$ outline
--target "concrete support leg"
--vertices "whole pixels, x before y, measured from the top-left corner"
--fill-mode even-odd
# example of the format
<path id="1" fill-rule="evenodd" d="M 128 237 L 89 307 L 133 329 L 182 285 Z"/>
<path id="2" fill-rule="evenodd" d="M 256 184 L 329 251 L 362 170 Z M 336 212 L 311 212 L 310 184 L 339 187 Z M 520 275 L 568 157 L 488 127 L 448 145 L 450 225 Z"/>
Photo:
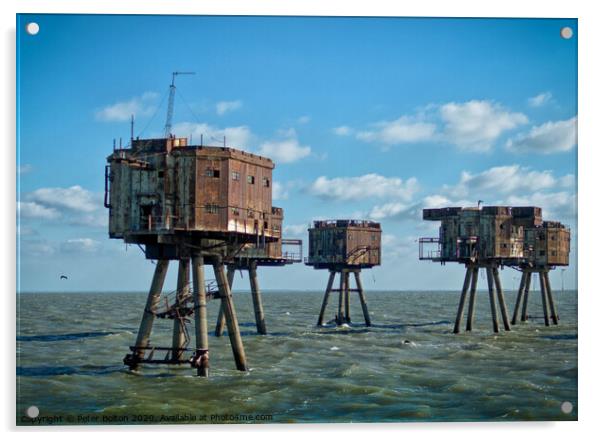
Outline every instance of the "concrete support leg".
<path id="1" fill-rule="evenodd" d="M 139 328 L 135 344 L 136 348 L 134 355 L 135 358 L 143 358 L 145 350 L 139 347 L 147 347 L 149 343 L 155 316 L 154 313 L 159 302 L 163 286 L 169 263 L 169 260 L 158 260 L 156 266 L 142 319 Z"/>
<path id="2" fill-rule="evenodd" d="M 494 288 L 493 271 L 491 267 L 486 268 L 488 287 L 489 295 L 491 311 L 493 330 L 495 333 L 499 333 L 499 327 L 497 313 L 497 309 Z"/>
<path id="3" fill-rule="evenodd" d="M 263 308 L 261 295 L 259 286 L 257 274 L 257 268 L 256 263 L 250 263 L 248 273 L 249 271 L 250 284 L 255 318 L 257 330 L 258 333 L 263 335 L 267 334 L 264 312 Z"/>
<path id="4" fill-rule="evenodd" d="M 468 266 L 467 265 L 465 277 L 462 290 L 459 304 L 455 323 L 453 332 L 457 334 L 460 332 L 460 328 L 465 306 L 465 303 L 472 275 L 472 267 Z"/>
<path id="5" fill-rule="evenodd" d="M 528 302 L 530 290 L 532 276 L 532 272 L 528 271 L 527 273 L 526 271 L 526 276 L 524 292 L 524 297 L 521 316 L 521 321 L 524 322 L 528 320 Z"/>
<path id="6" fill-rule="evenodd" d="M 323 300 L 318 320 L 317 326 L 322 326 L 324 318 L 325 311 L 327 307 L 335 276 L 335 272 L 330 270 L 327 286 Z"/>
<path id="7" fill-rule="evenodd" d="M 222 336 L 226 324 L 223 309 L 220 304 L 215 331 L 215 336 L 220 337 Z M 236 269 L 234 265 L 227 265 L 227 277 L 230 290 L 232 290 L 233 283 Z"/>
<path id="8" fill-rule="evenodd" d="M 466 331 L 472 331 L 473 321 L 474 323 L 474 317 L 476 297 L 476 292 L 478 280 L 479 269 L 476 265 L 472 269 L 471 283 L 470 290 L 469 304 L 467 320 L 466 327 Z"/>
<path id="9" fill-rule="evenodd" d="M 337 325 L 343 324 L 344 320 L 344 293 L 346 289 L 345 286 L 345 272 L 343 269 L 340 273 L 339 301 L 338 306 L 338 312 L 336 317 L 336 321 Z"/>
<path id="10" fill-rule="evenodd" d="M 497 293 L 498 300 L 504 326 L 504 328 L 507 332 L 511 330 L 507 309 L 504 295 L 499 274 L 499 270 L 496 266 L 492 270 L 494 277 L 495 286 Z"/>
<path id="11" fill-rule="evenodd" d="M 359 271 L 354 272 L 356 284 L 361 305 L 363 313 L 366 326 L 371 326 L 371 321 L 367 305 L 365 294 L 363 288 Z"/>
<path id="12" fill-rule="evenodd" d="M 183 349 L 187 345 L 186 334 L 186 330 L 184 321 L 185 317 L 179 315 L 179 307 L 184 303 L 184 299 L 189 295 L 190 269 L 190 259 L 181 259 L 179 263 L 177 283 L 177 290 L 175 300 L 175 305 L 179 318 L 174 319 L 172 338 L 172 360 L 182 360 L 184 357 L 184 353 Z"/>
<path id="13" fill-rule="evenodd" d="M 544 321 L 546 326 L 550 326 L 549 317 L 549 311 L 547 301 L 547 296 L 545 278 L 543 271 L 539 271 L 538 274 L 539 274 L 540 284 L 540 288 L 542 300 L 542 307 L 544 315 Z"/>
<path id="14" fill-rule="evenodd" d="M 231 292 L 224 265 L 221 261 L 214 261 L 213 265 L 215 276 L 218 286 L 223 310 L 226 322 L 229 337 L 237 369 L 241 371 L 247 371 L 247 363 L 237 318 L 232 298 Z"/>
<path id="15" fill-rule="evenodd" d="M 199 365 L 197 369 L 197 375 L 204 377 L 208 377 L 209 373 L 209 344 L 207 324 L 207 319 L 206 296 L 204 274 L 204 260 L 202 256 L 195 256 L 192 261 L 193 279 L 194 318 L 195 322 L 195 346 L 199 360 Z"/>
<path id="16" fill-rule="evenodd" d="M 345 289 L 344 296 L 345 322 L 349 323 L 351 322 L 350 315 L 350 296 L 349 287 L 350 289 L 349 280 L 349 272 L 345 272 Z"/>
<path id="17" fill-rule="evenodd" d="M 515 306 L 511 323 L 512 325 L 516 325 L 521 304 L 523 298 L 526 280 L 527 274 L 526 272 L 522 272 L 522 275 L 520 281 L 519 289 L 517 295 Z"/>
<path id="18" fill-rule="evenodd" d="M 545 283 L 548 302 L 549 303 L 552 321 L 556 325 L 558 325 L 558 321 L 559 319 L 553 296 L 553 293 L 551 289 L 549 278 L 549 271 L 545 271 L 544 274 Z"/>

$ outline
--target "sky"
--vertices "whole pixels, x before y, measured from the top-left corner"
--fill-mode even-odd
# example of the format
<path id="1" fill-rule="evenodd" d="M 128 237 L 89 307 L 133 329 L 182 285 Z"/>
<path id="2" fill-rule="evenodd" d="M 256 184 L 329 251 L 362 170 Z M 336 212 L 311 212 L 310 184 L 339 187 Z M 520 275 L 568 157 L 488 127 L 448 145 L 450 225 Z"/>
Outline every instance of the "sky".
<path id="1" fill-rule="evenodd" d="M 17 17 L 17 69 L 18 287 L 20 291 L 147 291 L 154 267 L 137 247 L 107 238 L 108 211 L 103 207 L 104 167 L 115 138 L 130 139 L 130 115 L 135 114 L 135 135 L 160 138 L 165 123 L 167 94 L 172 71 L 193 71 L 196 75 L 178 76 L 174 118 L 174 134 L 220 145 L 225 135 L 227 145 L 274 159 L 274 205 L 284 208 L 285 237 L 307 239 L 307 226 L 315 219 L 355 218 L 380 221 L 383 232 L 383 265 L 364 272 L 364 287 L 369 290 L 460 290 L 464 268 L 457 264 L 441 265 L 418 260 L 418 238 L 437 236 L 438 223 L 420 219 L 424 207 L 491 205 L 497 204 L 542 206 L 544 218 L 563 221 L 572 231 L 571 266 L 551 272 L 552 288 L 576 289 L 577 198 L 577 21 L 573 19 L 477 19 L 52 15 L 25 14 Z M 329 274 L 298 264 L 281 268 L 260 268 L 260 282 L 263 289 L 322 290 Z M 519 273 L 508 269 L 502 271 L 503 285 L 510 290 L 518 288 Z M 175 289 L 176 265 L 172 263 L 165 289 Z M 24 29 L 29 22 L 39 23 L 39 33 L 30 36 Z M 234 289 L 248 289 L 248 280 L 237 277 Z M 572 38 L 561 37 L 563 27 L 572 28 Z"/>

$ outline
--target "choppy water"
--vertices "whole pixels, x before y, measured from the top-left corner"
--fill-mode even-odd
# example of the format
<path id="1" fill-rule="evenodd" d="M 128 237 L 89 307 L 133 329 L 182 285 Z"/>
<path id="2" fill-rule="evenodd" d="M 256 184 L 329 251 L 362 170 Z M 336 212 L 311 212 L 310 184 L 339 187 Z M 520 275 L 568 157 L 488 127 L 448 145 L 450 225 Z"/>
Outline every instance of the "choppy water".
<path id="1" fill-rule="evenodd" d="M 108 422 L 111 416 L 129 423 L 148 421 L 186 421 L 184 415 L 216 421 L 215 415 L 227 416 L 227 421 L 245 422 L 239 415 L 254 416 L 270 422 L 371 422 L 505 420 L 575 420 L 577 416 L 577 296 L 574 292 L 556 293 L 561 325 L 544 328 L 538 291 L 529 295 L 531 320 L 497 336 L 492 333 L 487 294 L 479 291 L 477 302 L 476 327 L 472 334 L 455 335 L 451 332 L 459 295 L 455 292 L 368 292 L 368 302 L 374 325 L 365 329 L 358 300 L 352 296 L 352 319 L 356 322 L 350 327 L 315 327 L 323 292 L 263 292 L 269 336 L 258 336 L 255 331 L 250 294 L 241 292 L 234 295 L 250 370 L 247 374 L 236 371 L 227 337 L 210 337 L 211 379 L 196 378 L 191 367 L 146 366 L 140 373 L 130 373 L 121 361 L 134 339 L 147 295 L 130 293 L 66 294 L 20 294 L 17 336 L 17 424 L 30 424 L 23 415 L 31 404 L 40 408 L 40 417 L 62 416 L 58 423 Z M 172 321 L 157 320 L 152 344 L 170 344 Z M 217 311 L 217 301 L 208 303 L 211 334 Z M 559 409 L 566 400 L 575 406 L 569 415 Z M 516 294 L 506 293 L 510 310 Z M 334 304 L 330 305 L 329 314 L 334 316 Z"/>

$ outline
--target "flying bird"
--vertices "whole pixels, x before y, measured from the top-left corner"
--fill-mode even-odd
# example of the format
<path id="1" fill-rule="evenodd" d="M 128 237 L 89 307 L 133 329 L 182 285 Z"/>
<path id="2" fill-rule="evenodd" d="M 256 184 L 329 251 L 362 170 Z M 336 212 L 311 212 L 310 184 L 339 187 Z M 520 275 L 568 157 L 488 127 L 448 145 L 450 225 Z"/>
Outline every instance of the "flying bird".
<path id="1" fill-rule="evenodd" d="M 65 275 L 60 275 L 60 279 L 63 280 L 63 279 L 68 280 L 68 277 Z"/>

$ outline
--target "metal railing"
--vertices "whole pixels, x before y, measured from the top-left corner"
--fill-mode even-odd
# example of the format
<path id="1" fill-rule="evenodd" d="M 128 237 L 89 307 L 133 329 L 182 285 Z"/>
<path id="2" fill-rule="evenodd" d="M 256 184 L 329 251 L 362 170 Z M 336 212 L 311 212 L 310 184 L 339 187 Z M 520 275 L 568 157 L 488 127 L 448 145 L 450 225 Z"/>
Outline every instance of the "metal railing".
<path id="1" fill-rule="evenodd" d="M 366 263 L 370 264 L 370 260 L 374 255 L 378 256 L 380 252 L 380 247 L 365 245 L 367 246 L 358 246 L 344 256 L 341 255 L 313 256 L 303 258 L 304 263 L 316 262 L 323 263 L 346 264 L 359 264 Z M 368 253 L 368 262 L 359 261 L 362 257 L 366 256 Z"/>
<path id="2" fill-rule="evenodd" d="M 351 226 L 356 227 L 376 228 L 380 229 L 380 223 L 372 221 L 366 220 L 317 220 L 313 222 L 314 228 L 329 227 L 347 227 Z"/>
<path id="3" fill-rule="evenodd" d="M 441 258 L 441 243 L 439 237 L 424 237 L 419 239 L 419 260 L 435 260 Z M 438 247 L 435 249 L 425 249 L 425 245 L 435 245 Z"/>
<path id="4" fill-rule="evenodd" d="M 282 239 L 282 259 L 292 262 L 303 262 L 303 255 L 302 240 L 298 239 Z M 290 250 L 285 250 L 285 247 L 294 248 Z"/>

